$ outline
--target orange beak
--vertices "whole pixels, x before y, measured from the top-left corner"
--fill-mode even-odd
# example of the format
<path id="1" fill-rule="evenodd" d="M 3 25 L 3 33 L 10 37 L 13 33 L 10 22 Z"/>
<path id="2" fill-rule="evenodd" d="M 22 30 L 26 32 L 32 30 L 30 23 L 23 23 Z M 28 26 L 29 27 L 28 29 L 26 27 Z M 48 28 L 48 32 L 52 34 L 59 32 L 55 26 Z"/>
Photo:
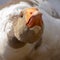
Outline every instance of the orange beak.
<path id="1" fill-rule="evenodd" d="M 26 25 L 30 28 L 35 27 L 33 26 L 38 26 L 42 27 L 43 26 L 42 15 L 38 10 L 38 9 L 34 7 L 32 8 L 27 8 L 25 12 Z"/>

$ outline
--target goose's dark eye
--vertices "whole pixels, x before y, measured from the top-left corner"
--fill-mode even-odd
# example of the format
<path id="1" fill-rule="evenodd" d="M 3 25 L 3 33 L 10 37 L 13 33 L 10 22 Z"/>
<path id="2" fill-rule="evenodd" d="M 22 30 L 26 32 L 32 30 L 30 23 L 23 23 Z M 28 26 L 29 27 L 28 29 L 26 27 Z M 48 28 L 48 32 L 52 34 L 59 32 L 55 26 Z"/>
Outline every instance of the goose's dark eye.
<path id="1" fill-rule="evenodd" d="M 23 16 L 23 12 L 21 12 L 20 15 L 21 19 Z"/>

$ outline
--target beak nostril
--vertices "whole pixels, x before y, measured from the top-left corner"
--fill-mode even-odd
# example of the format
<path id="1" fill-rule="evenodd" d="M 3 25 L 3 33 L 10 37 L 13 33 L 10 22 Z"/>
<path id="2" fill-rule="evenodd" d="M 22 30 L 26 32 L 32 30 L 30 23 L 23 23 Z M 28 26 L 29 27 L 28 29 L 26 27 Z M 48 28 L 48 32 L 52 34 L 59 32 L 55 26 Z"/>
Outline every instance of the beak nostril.
<path id="1" fill-rule="evenodd" d="M 32 14 L 32 12 L 29 13 Z"/>

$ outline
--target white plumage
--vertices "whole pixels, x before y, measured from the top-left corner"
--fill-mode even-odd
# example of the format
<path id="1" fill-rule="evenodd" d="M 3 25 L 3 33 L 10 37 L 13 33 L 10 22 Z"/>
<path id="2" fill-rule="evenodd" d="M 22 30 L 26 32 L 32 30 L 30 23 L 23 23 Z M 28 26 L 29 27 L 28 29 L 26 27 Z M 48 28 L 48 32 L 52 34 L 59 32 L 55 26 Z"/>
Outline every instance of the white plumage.
<path id="1" fill-rule="evenodd" d="M 44 60 L 60 60 L 60 19 L 59 19 L 52 17 L 52 16 L 49 11 L 53 12 L 52 11 L 54 10 L 49 10 L 48 8 L 46 11 L 42 4 L 41 5 L 43 6 L 39 7 L 38 5 L 38 7 L 43 15 L 42 16 L 44 24 L 44 32 L 43 33 L 41 46 L 35 51 L 34 51 L 33 55 L 31 52 L 32 56 L 30 57 L 35 60 L 41 60 L 39 59 Z M 4 8 L 1 10 L 0 11 L 0 58 L 1 56 L 0 60 L 23 60 L 23 56 L 24 58 L 25 56 L 30 54 L 27 54 L 31 51 L 34 45 L 35 44 L 26 44 L 25 47 L 17 49 L 15 49 L 11 48 L 8 44 L 8 35 L 7 37 L 8 32 L 13 28 L 11 28 L 12 26 L 12 22 L 13 21 L 9 20 L 9 17 L 14 15 L 18 15 L 21 9 L 22 10 L 24 8 L 32 7 L 27 3 L 25 2 L 21 2 L 21 3 L 14 5 L 12 5 L 8 7 Z M 42 3 L 44 3 L 43 1 Z M 44 9 L 42 9 L 43 7 Z"/>

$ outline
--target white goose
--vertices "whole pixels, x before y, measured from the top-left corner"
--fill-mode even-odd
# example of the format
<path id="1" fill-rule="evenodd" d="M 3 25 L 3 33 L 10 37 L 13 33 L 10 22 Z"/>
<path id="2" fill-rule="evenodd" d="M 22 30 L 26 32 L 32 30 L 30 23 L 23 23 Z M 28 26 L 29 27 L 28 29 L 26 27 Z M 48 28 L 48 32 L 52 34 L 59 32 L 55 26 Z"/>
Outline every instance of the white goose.
<path id="1" fill-rule="evenodd" d="M 42 35 L 42 42 L 41 42 L 41 46 L 38 49 L 33 52 L 37 52 L 32 54 L 31 52 L 32 56 L 28 56 L 31 57 L 32 59 L 34 59 L 34 60 L 40 60 L 41 58 L 43 60 L 55 59 L 56 58 L 56 60 L 57 60 L 57 57 L 56 57 L 58 55 L 58 59 L 60 55 L 59 54 L 59 47 L 60 47 L 60 44 L 59 45 L 60 41 L 59 41 L 60 40 L 60 33 L 59 32 L 60 31 L 60 28 L 59 25 L 60 25 L 60 19 L 56 19 L 56 18 L 54 18 L 50 15 L 45 10 L 38 7 L 37 11 L 38 10 L 37 15 L 38 15 L 38 12 L 39 12 L 40 16 L 38 20 L 40 19 L 41 20 L 40 18 L 41 18 L 42 15 L 42 19 L 44 24 L 42 24 L 42 26 L 41 25 L 39 25 L 40 27 L 36 27 L 38 32 L 40 33 L 36 35 L 37 36 L 35 39 L 34 35 L 31 34 L 31 35 L 28 35 L 26 40 L 26 36 L 28 34 L 22 35 L 24 37 L 24 39 L 20 38 L 21 37 L 21 34 L 24 34 L 20 32 L 23 32 L 24 31 L 25 32 L 27 29 L 25 25 L 25 22 L 29 22 L 27 21 L 29 18 L 26 21 L 21 21 L 22 23 L 19 23 L 20 22 L 20 18 L 19 18 L 20 17 L 19 14 L 20 14 L 20 12 L 23 10 L 23 12 L 25 13 L 27 9 L 24 8 L 31 8 L 32 6 L 31 5 L 29 5 L 29 3 L 26 3 L 26 2 L 21 2 L 22 3 L 16 4 L 16 5 L 11 5 L 10 7 L 7 7 L 1 10 L 0 10 L 0 60 L 23 60 L 25 56 L 29 55 L 30 52 L 32 51 L 32 49 L 34 49 L 35 44 L 38 41 L 38 37 L 41 38 Z M 35 31 L 35 27 L 33 26 L 34 28 L 32 29 L 35 33 L 38 33 Z M 36 18 L 35 13 L 31 16 L 30 17 L 35 16 Z M 21 30 L 21 27 L 18 25 L 21 24 L 22 27 L 22 30 Z M 27 25 L 30 28 L 31 26 L 29 24 Z M 34 2 L 33 6 L 36 6 Z M 17 21 L 12 21 L 17 19 Z M 18 41 L 16 41 L 16 38 L 18 39 Z M 44 25 L 44 28 L 43 28 L 43 25 Z M 13 40 L 12 40 L 12 37 L 13 37 Z M 28 37 L 29 37 L 29 40 L 28 40 Z M 35 43 L 32 43 L 32 42 L 35 42 Z M 41 15 L 41 13 L 43 14 Z M 43 22 L 41 21 L 41 23 Z M 37 36 L 37 35 L 39 35 L 39 36 Z M 37 56 L 35 56 L 37 54 Z M 28 36 L 31 36 L 31 37 Z M 35 10 L 34 10 L 36 12 Z M 42 12 L 40 13 L 40 12 Z M 15 16 L 17 16 L 15 17 Z M 18 22 L 16 23 L 16 22 Z M 12 27 L 12 26 L 14 26 Z M 43 33 L 42 32 L 43 31 Z M 15 33 L 13 34 L 13 33 Z M 14 36 L 16 36 L 14 37 Z M 15 38 L 15 37 L 17 37 Z M 30 38 L 32 38 L 30 39 Z M 20 44 L 18 45 L 18 44 Z M 34 8 L 35 9 L 35 8 Z M 26 15 L 26 14 L 25 14 Z M 23 24 L 22 24 L 23 23 Z M 30 23 L 31 24 L 31 23 Z M 14 24 L 14 25 L 13 25 Z M 19 27 L 19 28 L 18 27 Z M 25 29 L 26 28 L 26 29 Z M 43 29 L 42 28 L 43 28 Z M 32 35 L 32 36 L 31 35 Z M 33 37 L 33 38 L 32 37 Z M 35 41 L 36 41 L 36 42 Z M 32 44 L 31 43 L 32 43 Z M 37 44 L 38 45 L 38 44 Z M 33 57 L 33 58 L 32 57 Z M 36 58 L 35 58 L 36 57 Z"/>

